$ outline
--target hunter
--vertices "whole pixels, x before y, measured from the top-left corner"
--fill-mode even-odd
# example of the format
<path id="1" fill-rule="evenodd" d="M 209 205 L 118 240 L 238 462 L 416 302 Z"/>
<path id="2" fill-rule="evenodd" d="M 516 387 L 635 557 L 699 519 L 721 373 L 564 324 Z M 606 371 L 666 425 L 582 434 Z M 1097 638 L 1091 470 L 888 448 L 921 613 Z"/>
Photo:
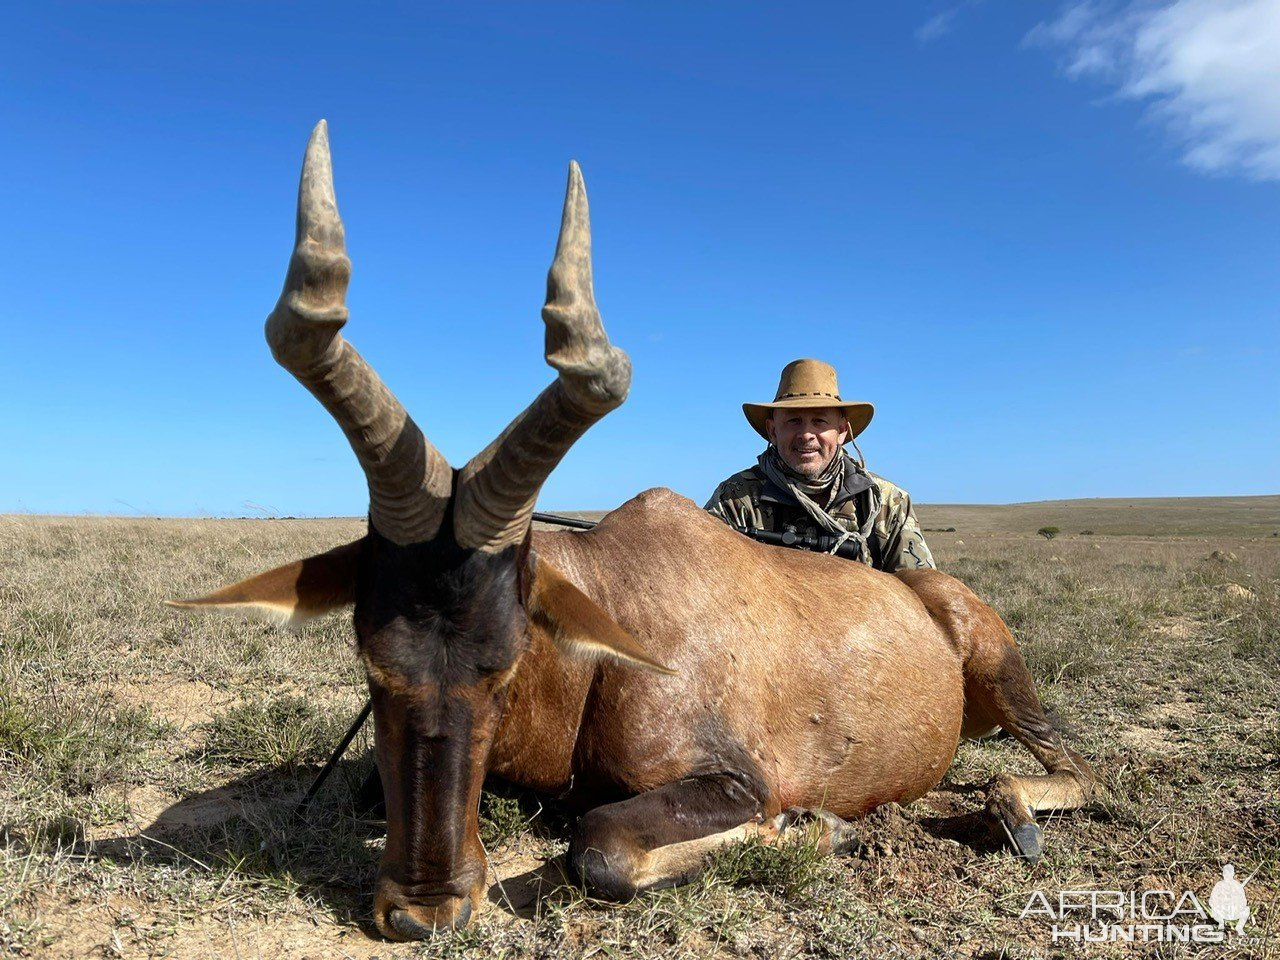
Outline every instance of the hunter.
<path id="1" fill-rule="evenodd" d="M 730 477 L 719 485 L 704 508 L 726 522 L 740 528 L 824 538 L 845 557 L 851 554 L 865 564 L 884 571 L 936 567 L 906 491 L 867 470 L 859 447 L 857 461 L 843 449 L 869 425 L 874 412 L 872 403 L 844 401 L 839 394 L 835 368 L 816 359 L 799 359 L 786 365 L 773 403 L 743 403 L 743 410 L 752 428 L 769 442 L 755 465 Z"/>

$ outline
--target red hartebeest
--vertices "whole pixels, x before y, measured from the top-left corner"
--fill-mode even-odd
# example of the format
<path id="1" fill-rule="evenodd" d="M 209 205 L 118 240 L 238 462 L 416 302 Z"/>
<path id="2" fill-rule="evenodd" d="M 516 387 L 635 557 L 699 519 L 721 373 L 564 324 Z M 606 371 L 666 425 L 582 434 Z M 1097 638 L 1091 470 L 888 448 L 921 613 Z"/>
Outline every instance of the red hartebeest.
<path id="1" fill-rule="evenodd" d="M 592 423 L 622 402 L 631 381 L 629 359 L 607 341 L 593 298 L 587 201 L 578 167 L 571 166 L 559 241 L 547 282 L 546 357 L 559 376 L 503 433 L 456 473 L 342 335 L 349 266 L 334 195 L 326 127 L 322 121 L 311 136 L 300 185 L 296 246 L 281 298 L 265 327 L 274 356 L 318 398 L 343 428 L 367 476 L 370 493 L 369 532 L 358 542 L 265 573 L 181 606 L 270 608 L 298 619 L 354 603 L 354 624 L 374 706 L 377 763 L 386 796 L 387 839 L 373 906 L 376 925 L 388 938 L 411 939 L 466 922 L 483 889 L 487 864 L 477 831 L 482 780 L 489 773 L 544 792 L 572 792 L 588 810 L 576 826 L 568 857 L 570 868 L 596 895 L 620 900 L 693 877 L 713 847 L 752 835 L 778 839 L 804 808 L 814 809 L 828 848 L 849 836 L 844 822 L 886 802 L 914 800 L 940 782 L 961 738 L 1002 726 L 1031 749 L 1047 775 L 996 778 L 987 807 L 1022 856 L 1039 855 L 1038 811 L 1078 807 L 1092 791 L 1093 772 L 1048 723 L 1018 647 L 1002 620 L 959 581 L 930 569 L 889 576 L 840 559 L 761 545 L 738 534 L 671 491 L 651 490 L 624 504 L 588 533 L 530 533 L 530 517 L 539 488 L 569 447 Z"/>

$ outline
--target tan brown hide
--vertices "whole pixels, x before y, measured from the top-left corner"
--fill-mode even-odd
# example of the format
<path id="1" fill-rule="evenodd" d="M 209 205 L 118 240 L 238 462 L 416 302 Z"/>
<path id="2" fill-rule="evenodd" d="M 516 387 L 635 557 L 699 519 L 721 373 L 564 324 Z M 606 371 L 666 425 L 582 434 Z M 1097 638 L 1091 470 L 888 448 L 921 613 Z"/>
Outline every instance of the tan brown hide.
<path id="1" fill-rule="evenodd" d="M 490 769 L 508 780 L 555 793 L 589 783 L 622 795 L 646 791 L 715 765 L 715 758 L 741 746 L 764 773 L 770 791 L 765 815 L 793 806 L 821 807 L 844 817 L 859 816 L 882 802 L 914 800 L 939 782 L 957 748 L 964 710 L 962 646 L 929 613 L 916 592 L 894 577 L 834 558 L 758 544 L 731 531 L 684 498 L 662 488 L 640 494 L 586 533 L 534 533 L 534 548 L 674 673 L 666 676 L 607 663 L 585 664 L 553 655 L 535 617 L 532 649 L 522 660 L 491 755 Z M 951 578 L 935 573 L 936 580 L 964 589 Z"/>

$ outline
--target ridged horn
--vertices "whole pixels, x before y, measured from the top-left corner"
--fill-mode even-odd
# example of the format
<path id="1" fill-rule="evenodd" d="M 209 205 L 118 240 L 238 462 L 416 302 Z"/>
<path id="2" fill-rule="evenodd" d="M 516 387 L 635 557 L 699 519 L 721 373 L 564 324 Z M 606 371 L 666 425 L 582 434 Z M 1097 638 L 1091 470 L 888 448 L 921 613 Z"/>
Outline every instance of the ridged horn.
<path id="1" fill-rule="evenodd" d="M 365 473 L 369 487 L 371 524 L 384 536 L 401 545 L 434 539 L 441 525 L 451 490 L 451 470 L 445 458 L 434 448 L 371 367 L 339 333 L 349 315 L 344 301 L 352 267 L 345 251 L 344 228 L 336 205 L 326 121 L 321 120 L 312 131 L 306 152 L 298 194 L 296 241 L 281 297 L 266 322 L 266 338 L 277 361 L 292 374 L 319 400 L 341 426 Z"/>
<path id="2" fill-rule="evenodd" d="M 609 343 L 593 296 L 590 223 L 587 196 L 580 169 L 575 161 L 570 166 L 559 240 L 547 280 L 547 298 L 541 314 L 546 325 L 545 352 L 546 361 L 559 375 L 502 433 L 464 467 L 459 477 L 454 510 L 454 536 L 460 545 L 493 553 L 520 542 L 527 531 L 540 487 L 574 442 L 595 422 L 622 403 L 630 386 L 631 366 L 626 354 Z"/>

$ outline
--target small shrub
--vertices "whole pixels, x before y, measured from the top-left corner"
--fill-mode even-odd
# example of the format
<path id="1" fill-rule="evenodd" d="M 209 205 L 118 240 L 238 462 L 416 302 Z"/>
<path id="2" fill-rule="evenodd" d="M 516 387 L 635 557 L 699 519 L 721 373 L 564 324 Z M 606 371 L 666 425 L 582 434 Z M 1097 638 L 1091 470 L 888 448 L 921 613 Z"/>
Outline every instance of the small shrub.
<path id="1" fill-rule="evenodd" d="M 800 842 L 767 843 L 758 837 L 751 837 L 739 843 L 730 843 L 718 848 L 707 867 L 709 875 L 731 886 L 759 886 L 791 898 L 799 897 L 823 876 L 830 859 L 818 851 L 816 834 Z"/>
<path id="2" fill-rule="evenodd" d="M 1047 540 L 1052 540 L 1060 533 L 1060 529 L 1055 526 L 1046 526 L 1037 530 L 1037 535 L 1044 537 Z"/>
<path id="3" fill-rule="evenodd" d="M 486 791 L 482 795 L 480 804 L 479 819 L 480 839 L 487 849 L 492 849 L 501 846 L 523 833 L 526 821 L 518 801 L 514 798 L 497 795 Z"/>
<path id="4" fill-rule="evenodd" d="M 204 726 L 207 736 L 204 755 L 207 760 L 235 765 L 263 765 L 274 768 L 294 768 L 326 759 L 344 732 L 342 720 L 323 714 L 309 701 L 300 697 L 290 696 L 270 700 L 258 699 L 238 704 L 218 715 Z"/>
<path id="5" fill-rule="evenodd" d="M 1231 643 L 1234 656 L 1242 661 L 1250 662 L 1261 668 L 1275 671 L 1280 668 L 1280 596 L 1273 590 L 1261 594 L 1254 600 L 1245 599 L 1246 594 L 1228 595 L 1225 606 L 1235 612 L 1219 624 L 1219 630 Z"/>
<path id="6" fill-rule="evenodd" d="M 1088 530 L 1082 530 L 1080 533 L 1081 536 L 1090 536 L 1094 535 L 1094 531 L 1090 529 Z"/>
<path id="7" fill-rule="evenodd" d="M 144 750 L 169 729 L 144 707 L 115 707 L 101 697 L 26 697 L 7 692 L 0 693 L 0 770 L 10 764 L 23 768 L 45 785 L 71 796 L 84 796 L 102 785 L 125 780 L 139 767 Z"/>

